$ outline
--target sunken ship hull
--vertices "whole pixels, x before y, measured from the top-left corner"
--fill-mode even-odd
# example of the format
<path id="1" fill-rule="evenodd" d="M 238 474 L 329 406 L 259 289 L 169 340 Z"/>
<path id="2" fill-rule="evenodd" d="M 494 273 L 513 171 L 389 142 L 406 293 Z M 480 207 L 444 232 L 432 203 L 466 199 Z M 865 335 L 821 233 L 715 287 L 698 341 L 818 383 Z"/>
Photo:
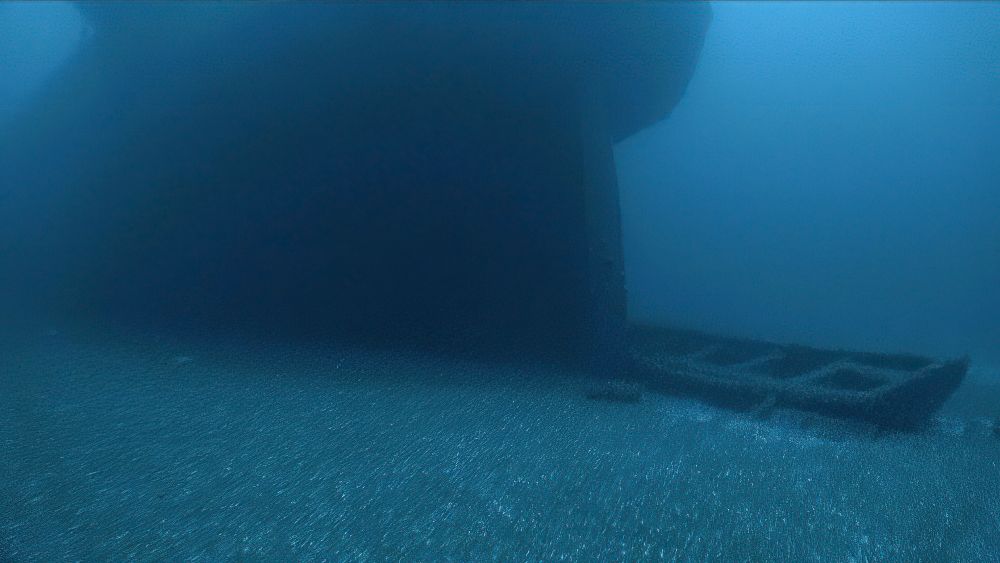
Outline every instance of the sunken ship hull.
<path id="1" fill-rule="evenodd" d="M 903 427 L 918 425 L 959 385 L 966 363 L 831 352 L 628 327 L 614 143 L 670 116 L 692 76 L 712 14 L 707 3 L 660 2 L 553 2 L 321 2 L 317 3 L 99 2 L 77 3 L 91 29 L 78 52 L 50 78 L 30 106 L 0 132 L 0 182 L 6 189 L 0 212 L 0 235 L 8 277 L 20 279 L 20 291 L 64 314 L 128 320 L 156 326 L 199 326 L 317 333 L 379 346 L 402 341 L 459 354 L 560 355 L 602 376 L 620 377 L 626 366 L 652 388 L 690 392 L 724 403 L 798 408 Z"/>

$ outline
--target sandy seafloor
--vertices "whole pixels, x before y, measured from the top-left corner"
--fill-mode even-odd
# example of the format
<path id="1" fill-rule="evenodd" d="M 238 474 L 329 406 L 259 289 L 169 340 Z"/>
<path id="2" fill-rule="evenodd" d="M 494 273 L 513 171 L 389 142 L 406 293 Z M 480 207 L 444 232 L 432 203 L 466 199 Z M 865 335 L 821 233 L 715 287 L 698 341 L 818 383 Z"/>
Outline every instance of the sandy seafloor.
<path id="1" fill-rule="evenodd" d="M 580 375 L 540 364 L 486 363 L 398 350 L 368 350 L 327 344 L 168 336 L 60 327 L 5 333 L 0 352 L 0 561 L 244 560 L 287 561 L 565 560 L 1000 561 L 1000 441 L 988 431 L 988 417 L 1000 415 L 1000 376 L 978 367 L 925 434 L 885 435 L 788 412 L 763 420 L 681 399 L 646 393 L 637 405 L 588 401 Z"/>

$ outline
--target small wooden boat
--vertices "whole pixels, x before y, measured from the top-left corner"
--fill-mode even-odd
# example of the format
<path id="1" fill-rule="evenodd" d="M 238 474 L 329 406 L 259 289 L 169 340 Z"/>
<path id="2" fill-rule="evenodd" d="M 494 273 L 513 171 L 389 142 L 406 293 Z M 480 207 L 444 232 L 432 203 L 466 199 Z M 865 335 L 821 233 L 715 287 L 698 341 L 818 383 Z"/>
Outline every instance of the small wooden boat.
<path id="1" fill-rule="evenodd" d="M 913 355 L 854 352 L 713 336 L 697 332 L 632 326 L 629 341 L 630 374 L 644 383 L 649 390 L 694 396 L 706 401 L 738 409 L 767 411 L 777 408 L 798 409 L 838 418 L 862 421 L 886 428 L 907 430 L 921 428 L 960 384 L 969 368 L 969 358 L 944 361 Z"/>

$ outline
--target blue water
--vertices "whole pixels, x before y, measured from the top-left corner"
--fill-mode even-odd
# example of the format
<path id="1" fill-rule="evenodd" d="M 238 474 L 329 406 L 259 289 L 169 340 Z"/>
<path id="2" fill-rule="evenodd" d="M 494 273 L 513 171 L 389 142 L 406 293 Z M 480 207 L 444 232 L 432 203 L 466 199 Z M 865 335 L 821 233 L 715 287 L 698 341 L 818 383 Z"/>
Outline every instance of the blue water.
<path id="1" fill-rule="evenodd" d="M 922 351 L 946 356 L 967 353 L 996 365 L 1000 358 L 1000 221 L 1000 158 L 1000 7 L 996 2 L 736 3 L 718 3 L 699 65 L 684 98 L 669 118 L 617 146 L 632 311 L 641 318 L 831 346 Z"/>
<path id="2" fill-rule="evenodd" d="M 647 561 L 1000 561 L 1000 2 L 433 3 L 143 3 L 0 2 L 0 561 Z M 917 428 L 904 431 L 787 408 L 733 409 L 633 382 L 623 355 L 625 308 L 628 322 L 783 344 L 972 361 L 960 386 Z M 591 397 L 608 380 L 629 393 L 612 402 Z"/>

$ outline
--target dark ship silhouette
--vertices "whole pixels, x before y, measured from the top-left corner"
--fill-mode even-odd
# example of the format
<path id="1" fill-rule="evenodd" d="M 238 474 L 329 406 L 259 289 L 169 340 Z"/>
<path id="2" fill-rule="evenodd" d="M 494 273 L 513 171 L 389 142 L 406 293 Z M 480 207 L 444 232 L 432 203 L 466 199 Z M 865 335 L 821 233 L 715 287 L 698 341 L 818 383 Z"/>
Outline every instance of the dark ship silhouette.
<path id="1" fill-rule="evenodd" d="M 459 354 L 553 356 L 581 364 L 596 375 L 644 381 L 649 388 L 697 394 L 737 406 L 801 408 L 898 427 L 920 426 L 960 382 L 967 363 L 817 350 L 628 327 L 613 143 L 669 116 L 693 72 L 711 16 L 707 3 L 420 2 L 320 3 L 79 2 L 93 30 L 77 54 L 54 75 L 32 105 L 2 134 L 2 180 L 20 190 L 5 205 L 3 220 L 31 236 L 9 237 L 10 264 L 45 262 L 29 280 L 32 291 L 64 311 L 172 325 L 236 326 L 334 335 L 367 343 L 406 343 Z M 22 225 L 17 218 L 46 207 L 47 224 Z"/>

